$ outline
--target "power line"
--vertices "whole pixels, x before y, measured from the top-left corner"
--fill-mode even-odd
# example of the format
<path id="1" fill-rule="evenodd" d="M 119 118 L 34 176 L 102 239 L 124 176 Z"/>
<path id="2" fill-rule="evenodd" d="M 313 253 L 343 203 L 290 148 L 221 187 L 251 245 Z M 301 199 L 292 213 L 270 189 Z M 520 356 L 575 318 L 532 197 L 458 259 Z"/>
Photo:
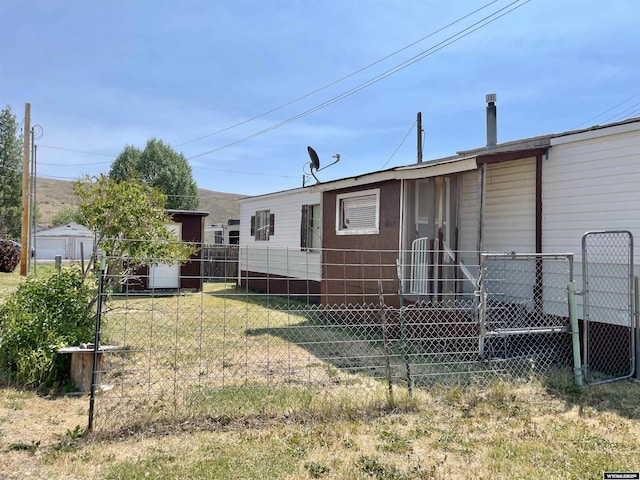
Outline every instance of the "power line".
<path id="1" fill-rule="evenodd" d="M 615 109 L 620 106 L 637 97 L 640 96 L 640 93 L 638 93 L 621 102 L 621 103 L 617 104 L 610 108 L 592 117 L 578 125 L 574 128 L 579 128 L 599 117 Z M 607 121 L 603 122 L 607 124 Z"/>
<path id="2" fill-rule="evenodd" d="M 249 135 L 216 148 L 188 157 L 189 160 L 201 157 L 227 148 L 257 137 L 300 119 L 341 100 L 388 77 L 454 43 L 510 13 L 532 0 L 525 0 L 524 3 L 520 3 L 523 0 L 515 0 L 515 1 L 478 21 L 462 30 L 448 37 L 444 40 L 369 80 L 353 88 L 296 115 L 269 127 Z M 507 10 L 507 11 L 498 15 L 502 11 Z M 514 8 L 510 8 L 519 2 Z"/>
<path id="3" fill-rule="evenodd" d="M 263 117 L 311 96 L 354 76 L 372 67 L 433 36 L 462 21 L 474 15 L 499 0 L 492 0 L 492 1 L 473 11 L 413 42 L 363 67 L 351 73 L 301 96 L 298 97 L 272 109 L 237 123 L 202 136 L 174 145 L 176 147 L 195 142 L 227 131 L 255 120 Z"/>
<path id="4" fill-rule="evenodd" d="M 633 111 L 629 114 L 629 118 L 633 118 L 635 116 L 639 113 L 640 113 L 640 109 L 637 109 Z"/>
<path id="5" fill-rule="evenodd" d="M 394 151 L 389 158 L 382 167 L 383 170 L 386 166 L 391 160 L 395 155 L 400 148 L 404 143 L 413 129 L 416 125 L 417 121 L 414 121 L 414 122 L 407 133 Z"/>
<path id="6" fill-rule="evenodd" d="M 107 154 L 94 152 L 90 152 L 81 150 L 62 147 L 47 145 L 39 145 L 39 147 L 65 151 L 68 151 L 76 153 L 80 153 L 88 155 L 101 156 L 112 158 L 116 158 L 117 156 L 118 155 Z M 105 163 L 107 162 L 102 162 Z"/>
<path id="7" fill-rule="evenodd" d="M 38 174 L 38 178 L 51 179 L 61 180 L 70 181 L 77 180 L 77 177 L 65 177 L 49 175 L 42 174 Z"/>
<path id="8" fill-rule="evenodd" d="M 627 108 L 615 115 L 605 120 L 604 123 L 608 123 L 613 120 L 618 121 L 633 115 L 633 113 L 631 114 L 627 114 L 627 112 L 631 111 L 640 105 L 640 102 L 637 103 Z"/>
<path id="9" fill-rule="evenodd" d="M 192 166 L 193 169 L 199 169 L 211 171 L 217 171 L 236 174 L 250 175 L 254 175 L 263 177 L 267 176 L 269 177 L 284 178 L 299 179 L 299 176 L 278 175 L 265 173 L 256 172 L 248 171 L 241 171 L 226 169 L 215 168 L 209 167 L 196 167 Z"/>
<path id="10" fill-rule="evenodd" d="M 86 166 L 99 165 L 112 163 L 108 161 L 104 162 L 82 163 L 65 164 L 61 164 L 42 162 L 38 162 L 38 165 L 49 166 L 60 166 L 67 167 Z"/>

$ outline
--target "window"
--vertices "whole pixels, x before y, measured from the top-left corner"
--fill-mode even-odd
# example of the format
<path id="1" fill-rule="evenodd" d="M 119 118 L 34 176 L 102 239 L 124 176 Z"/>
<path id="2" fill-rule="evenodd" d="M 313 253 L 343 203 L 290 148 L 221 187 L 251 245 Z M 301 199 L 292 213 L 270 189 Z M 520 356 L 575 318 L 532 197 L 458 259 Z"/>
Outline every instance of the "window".
<path id="1" fill-rule="evenodd" d="M 336 233 L 340 235 L 363 234 L 375 234 L 379 233 L 379 189 L 376 189 L 336 195 Z"/>
<path id="2" fill-rule="evenodd" d="M 321 209 L 319 204 L 312 205 L 302 205 L 301 226 L 301 249 L 311 252 L 318 251 L 322 246 L 322 224 Z"/>
<path id="3" fill-rule="evenodd" d="M 274 234 L 274 222 L 275 224 L 274 215 L 268 210 L 256 211 L 256 215 L 251 217 L 251 235 L 254 236 L 256 241 L 264 241 L 269 240 L 270 236 Z"/>

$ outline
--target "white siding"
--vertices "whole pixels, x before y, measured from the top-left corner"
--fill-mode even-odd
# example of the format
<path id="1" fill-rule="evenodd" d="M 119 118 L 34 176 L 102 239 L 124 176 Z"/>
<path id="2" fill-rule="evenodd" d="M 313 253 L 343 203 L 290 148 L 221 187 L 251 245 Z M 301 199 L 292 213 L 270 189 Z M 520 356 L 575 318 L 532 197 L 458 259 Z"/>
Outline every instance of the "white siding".
<path id="1" fill-rule="evenodd" d="M 464 257 L 469 257 L 470 263 L 477 262 L 477 258 L 472 258 L 471 252 L 477 252 L 477 242 L 479 223 L 479 197 L 478 193 L 479 171 L 476 170 L 462 173 L 460 177 L 459 229 L 459 250 L 465 253 Z"/>
<path id="2" fill-rule="evenodd" d="M 321 253 L 302 251 L 300 244 L 302 205 L 321 204 L 321 193 L 302 189 L 245 199 L 240 202 L 241 210 L 240 233 L 240 270 L 265 273 L 303 279 L 321 281 Z M 275 216 L 274 231 L 267 241 L 256 241 L 251 234 L 251 218 L 258 210 L 268 210 Z"/>
<path id="3" fill-rule="evenodd" d="M 637 245 L 640 238 L 640 131 L 563 144 L 552 146 L 548 159 L 543 162 L 543 251 L 574 252 L 577 260 L 581 253 L 581 238 L 586 231 L 616 229 L 631 230 L 636 240 L 636 259 L 639 253 Z"/>
<path id="4" fill-rule="evenodd" d="M 483 233 L 483 251 L 500 252 L 535 253 L 535 157 L 525 159 L 488 165 L 485 192 L 484 228 Z M 500 300 L 520 304 L 531 298 L 535 283 L 535 270 L 522 268 L 518 263 L 508 262 L 501 268 L 505 268 L 500 274 L 507 284 L 497 289 L 502 290 Z"/>
<path id="5" fill-rule="evenodd" d="M 489 165 L 487 169 L 483 241 L 483 251 L 504 252 L 530 253 L 535 252 L 535 158 L 526 159 Z"/>
<path id="6" fill-rule="evenodd" d="M 543 252 L 566 252 L 574 254 L 574 272 L 578 289 L 582 288 L 581 240 L 584 233 L 596 230 L 630 230 L 634 237 L 634 258 L 640 259 L 640 129 L 636 125 L 635 130 L 619 133 L 615 127 L 593 132 L 593 139 L 586 134 L 558 138 L 559 145 L 552 143 L 548 159 L 543 161 Z M 608 300 L 591 294 L 591 319 L 611 323 L 624 324 L 629 321 L 627 312 L 618 312 L 617 316 L 609 309 L 601 311 L 599 303 Z M 579 317 L 582 317 L 582 297 L 578 296 Z M 637 276 L 640 268 L 636 260 L 635 271 Z"/>
<path id="7" fill-rule="evenodd" d="M 479 170 L 463 172 L 459 177 L 460 186 L 459 211 L 459 235 L 458 239 L 459 243 L 459 257 L 474 278 L 478 279 L 478 264 L 477 243 L 479 223 L 479 197 L 478 193 L 479 179 Z M 472 292 L 476 289 L 468 282 L 464 281 L 462 284 L 463 292 L 468 293 Z"/>

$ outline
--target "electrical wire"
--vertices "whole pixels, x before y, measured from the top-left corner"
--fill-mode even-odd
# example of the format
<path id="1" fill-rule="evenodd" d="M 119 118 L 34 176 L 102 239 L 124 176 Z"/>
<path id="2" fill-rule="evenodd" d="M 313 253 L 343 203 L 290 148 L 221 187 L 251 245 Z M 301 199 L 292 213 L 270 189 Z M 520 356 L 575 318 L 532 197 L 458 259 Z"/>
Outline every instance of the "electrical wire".
<path id="1" fill-rule="evenodd" d="M 40 162 L 37 164 L 41 165 L 46 166 L 57 166 L 68 167 L 87 166 L 100 165 L 113 163 L 109 161 L 104 161 L 106 162 L 101 162 L 85 163 L 61 164 L 44 162 Z"/>
<path id="2" fill-rule="evenodd" d="M 298 176 L 280 175 L 264 173 L 255 172 L 247 171 L 241 171 L 226 169 L 207 167 L 198 166 L 196 167 L 192 166 L 193 169 L 198 169 L 203 170 L 224 172 L 228 173 L 248 175 L 254 175 L 263 177 L 266 176 L 270 177 L 283 178 L 298 179 Z"/>
<path id="3" fill-rule="evenodd" d="M 637 103 L 627 108 L 615 115 L 611 117 L 610 117 L 604 121 L 605 124 L 608 123 L 613 120 L 617 121 L 621 120 L 630 116 L 632 116 L 632 114 L 628 114 L 627 112 L 631 111 L 640 105 L 640 102 Z"/>
<path id="4" fill-rule="evenodd" d="M 88 155 L 101 156 L 112 158 L 116 158 L 118 156 L 116 155 L 99 153 L 95 152 L 90 152 L 81 150 L 62 147 L 47 145 L 39 145 L 39 147 L 44 148 L 55 149 L 57 150 L 68 151 L 76 153 L 80 153 Z"/>
<path id="5" fill-rule="evenodd" d="M 324 90 L 356 75 L 396 55 L 464 20 L 474 15 L 478 12 L 497 2 L 499 0 L 492 0 L 492 1 L 473 11 L 413 42 L 353 72 L 314 90 L 260 114 L 254 116 L 250 118 L 213 132 L 181 143 L 174 145 L 174 147 L 178 147 L 220 134 L 258 119 L 289 106 Z"/>
<path id="6" fill-rule="evenodd" d="M 636 116 L 640 113 L 640 108 L 633 111 L 629 114 L 628 118 L 632 118 Z"/>
<path id="7" fill-rule="evenodd" d="M 293 122 L 311 114 L 343 99 L 388 77 L 454 43 L 510 13 L 530 2 L 532 0 L 526 0 L 522 4 L 520 0 L 516 0 L 488 16 L 480 20 L 431 47 L 388 70 L 365 82 L 353 88 L 296 115 L 269 127 L 221 146 L 200 153 L 186 158 L 189 160 L 201 157 L 227 148 L 257 137 Z M 521 3 L 510 10 L 507 9 L 518 3 Z M 497 14 L 505 10 L 507 11 L 499 15 Z"/>
<path id="8" fill-rule="evenodd" d="M 574 128 L 579 128 L 585 125 L 599 117 L 623 105 L 629 101 L 639 96 L 640 96 L 640 92 L 630 97 L 608 109 L 592 117 L 578 125 Z M 607 123 L 606 121 L 603 123 Z"/>
<path id="9" fill-rule="evenodd" d="M 42 174 L 41 174 L 42 173 L 38 174 L 38 178 L 51 179 L 62 180 L 69 181 L 73 181 L 79 179 L 76 177 L 65 177 Z"/>
<path id="10" fill-rule="evenodd" d="M 413 130 L 413 129 L 416 125 L 417 121 L 414 121 L 414 122 L 407 133 L 394 151 L 389 158 L 382 167 L 383 170 L 389 162 L 390 162 L 397 152 L 405 142 L 409 135 Z"/>

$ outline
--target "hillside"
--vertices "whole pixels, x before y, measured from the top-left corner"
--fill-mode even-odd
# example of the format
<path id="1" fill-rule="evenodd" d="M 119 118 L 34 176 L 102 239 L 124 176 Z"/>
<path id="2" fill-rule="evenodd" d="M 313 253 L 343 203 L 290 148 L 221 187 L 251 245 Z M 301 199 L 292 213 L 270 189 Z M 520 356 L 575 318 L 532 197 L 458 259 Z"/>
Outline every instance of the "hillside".
<path id="1" fill-rule="evenodd" d="M 66 207 L 75 207 L 79 201 L 72 191 L 72 182 L 43 178 L 38 178 L 36 185 L 36 203 L 39 216 L 39 224 L 43 226 L 51 226 L 51 220 L 56 213 Z M 198 189 L 200 198 L 199 210 L 209 212 L 206 222 L 207 225 L 220 222 L 224 223 L 231 218 L 239 218 L 240 209 L 238 200 L 246 195 L 225 193 L 202 189 Z"/>

